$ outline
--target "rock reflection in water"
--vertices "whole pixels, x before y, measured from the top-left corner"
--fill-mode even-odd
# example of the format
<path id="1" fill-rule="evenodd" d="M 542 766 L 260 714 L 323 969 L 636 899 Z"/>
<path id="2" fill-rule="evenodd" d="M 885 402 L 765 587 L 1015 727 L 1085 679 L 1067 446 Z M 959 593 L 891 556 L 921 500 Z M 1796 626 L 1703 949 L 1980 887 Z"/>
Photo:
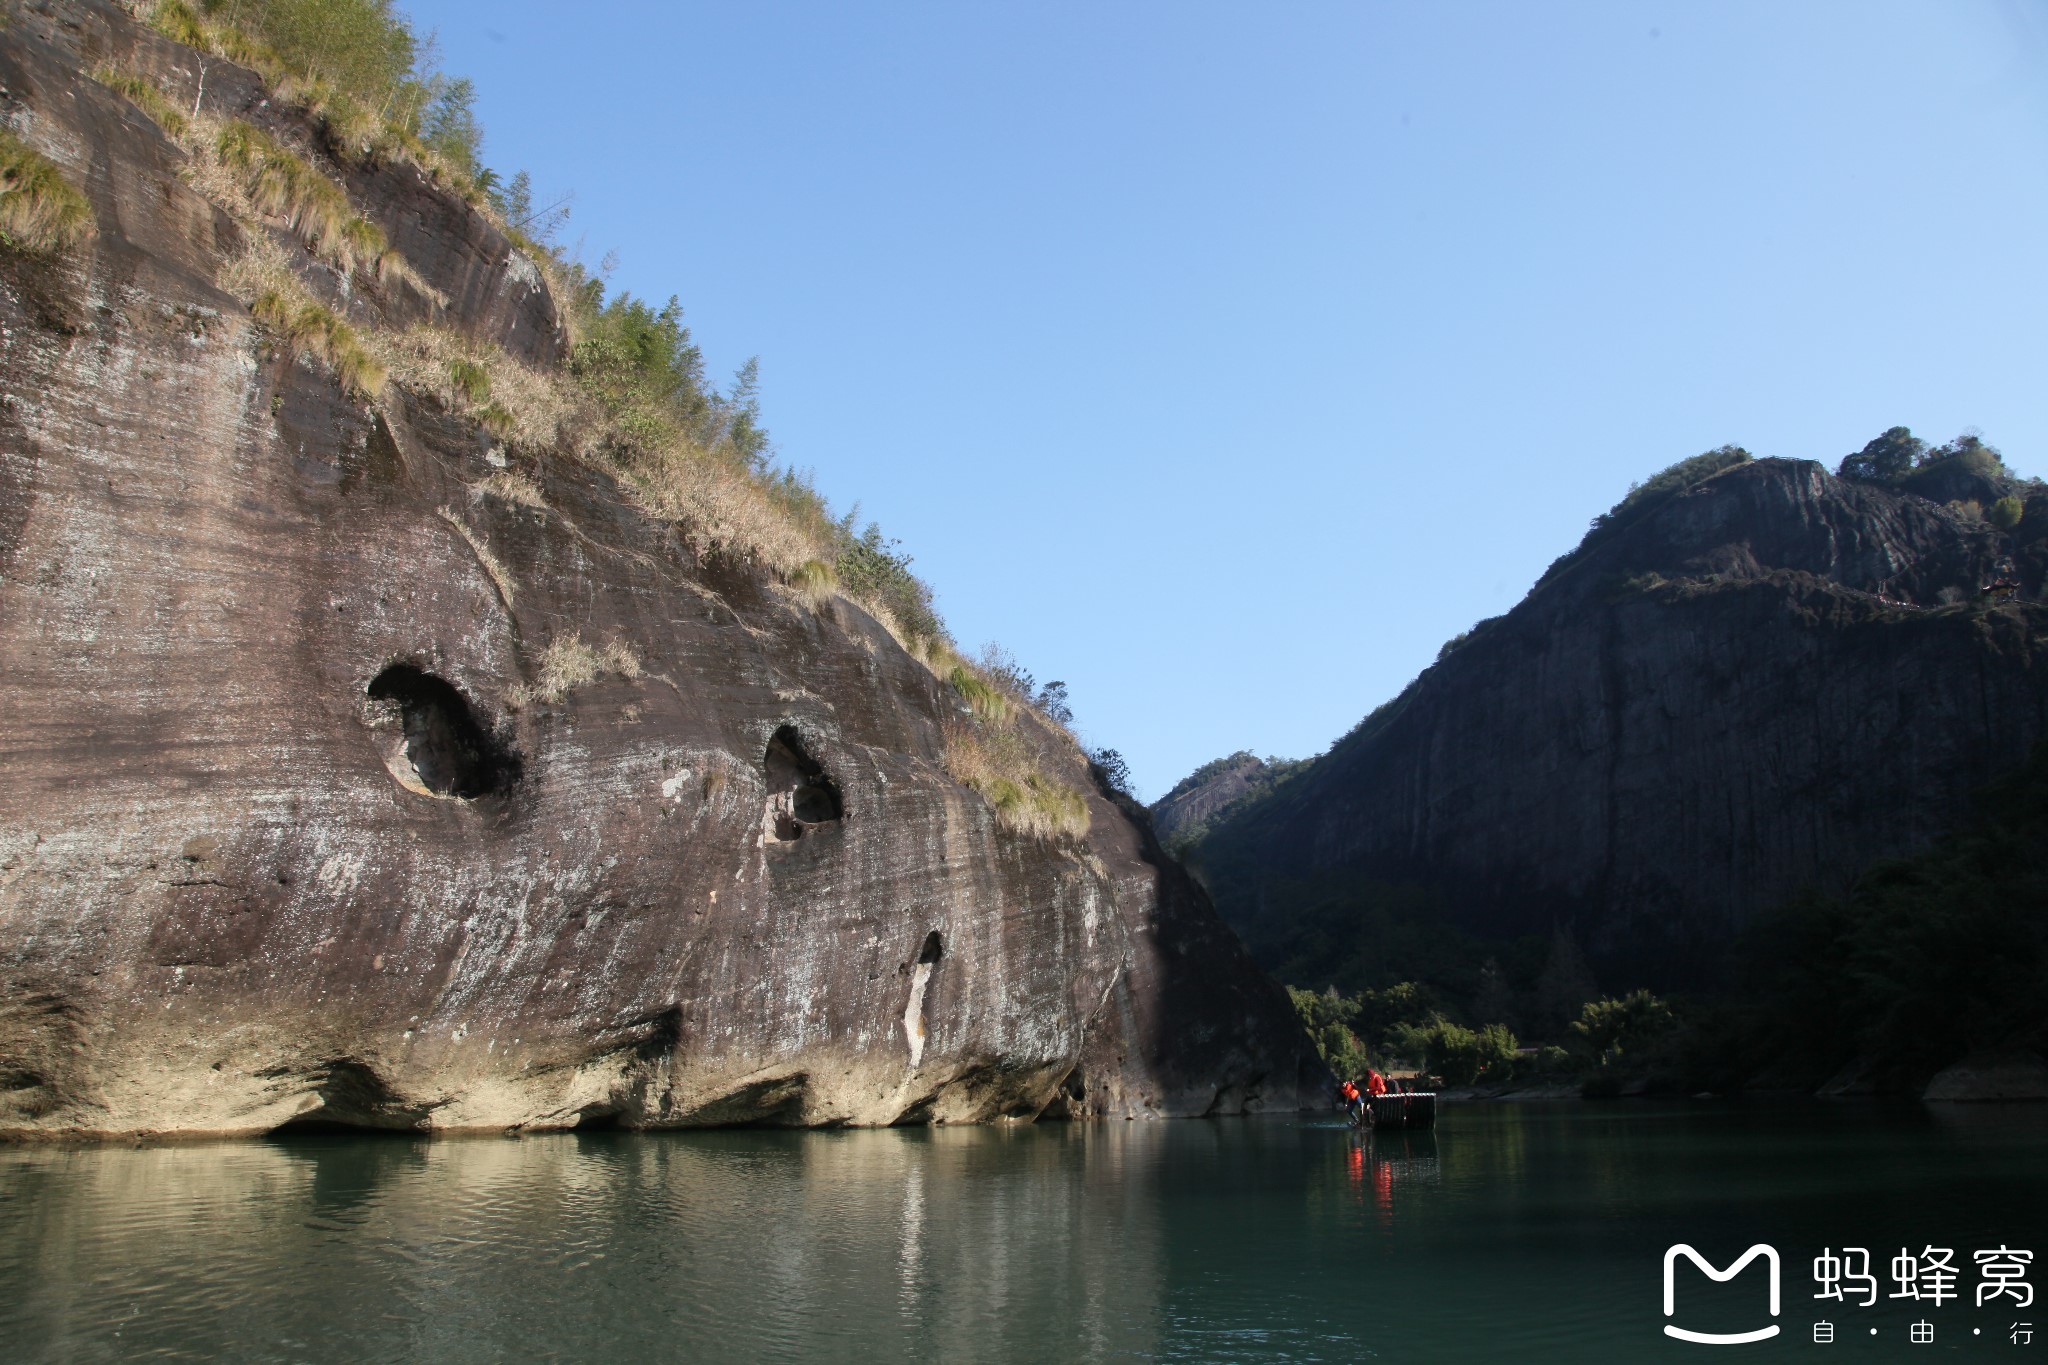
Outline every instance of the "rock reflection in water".
<path id="1" fill-rule="evenodd" d="M 1158 1333 L 1162 1271 L 1149 1179 L 1161 1125 L 1091 1124 L 1012 1130 L 962 1129 L 636 1136 L 619 1134 L 437 1143 L 323 1137 L 253 1145 L 0 1150 L 0 1333 L 13 1357 L 94 1360 L 157 1352 L 242 1358 L 481 1360 L 605 1351 L 656 1357 L 785 1358 L 819 1352 L 946 1359 L 1150 1353 Z"/>
<path id="2" fill-rule="evenodd" d="M 1759 1241 L 1804 1267 L 1826 1246 L 2039 1247 L 2048 1218 L 2048 1108 L 1905 1109 L 1898 1106 L 1568 1104 L 1453 1107 L 1432 1131 L 1355 1134 L 1336 1117 L 818 1132 L 768 1130 L 459 1141 L 307 1137 L 285 1142 L 158 1148 L 0 1149 L 0 1359 L 87 1361 L 150 1355 L 241 1360 L 530 1359 L 737 1360 L 1514 1360 L 1522 1365 L 1689 1357 L 1698 1348 L 1664 1338 L 1658 1270 L 1665 1247 L 1682 1241 L 1723 1262 Z M 1905 1351 L 1905 1307 L 1883 1304 L 1868 1317 Z M 1812 1346 L 1789 1338 L 1744 1353 L 1764 1361 Z M 2005 1328 L 1951 1304 L 1952 1327 Z"/>

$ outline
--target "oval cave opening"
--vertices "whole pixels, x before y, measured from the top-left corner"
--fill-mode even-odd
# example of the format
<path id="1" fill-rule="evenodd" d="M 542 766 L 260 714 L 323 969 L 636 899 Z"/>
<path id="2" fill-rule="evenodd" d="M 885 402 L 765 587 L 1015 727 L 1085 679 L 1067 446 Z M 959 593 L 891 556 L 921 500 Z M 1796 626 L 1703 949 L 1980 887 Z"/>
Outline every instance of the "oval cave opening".
<path id="1" fill-rule="evenodd" d="M 820 763 L 811 757 L 795 727 L 784 725 L 770 739 L 763 757 L 768 790 L 767 818 L 764 823 L 767 836 L 772 842 L 788 842 L 801 838 L 809 829 L 844 819 L 844 804 L 838 787 Z"/>
<path id="2" fill-rule="evenodd" d="M 424 789 L 437 796 L 473 799 L 504 790 L 521 775 L 518 759 L 489 736 L 462 692 L 446 681 L 411 664 L 393 663 L 379 672 L 366 689 L 370 700 L 396 706 L 401 722 L 405 757 Z"/>
<path id="3" fill-rule="evenodd" d="M 934 965 L 938 963 L 943 953 L 943 946 L 940 931 L 935 930 L 928 932 L 916 962 L 925 965 Z"/>

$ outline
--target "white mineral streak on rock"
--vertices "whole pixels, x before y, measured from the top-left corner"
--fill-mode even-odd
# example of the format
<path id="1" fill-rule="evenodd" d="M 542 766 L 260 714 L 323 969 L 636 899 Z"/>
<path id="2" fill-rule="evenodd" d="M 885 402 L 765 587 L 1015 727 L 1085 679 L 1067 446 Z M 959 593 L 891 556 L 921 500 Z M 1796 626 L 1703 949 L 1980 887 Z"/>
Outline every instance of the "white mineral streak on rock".
<path id="1" fill-rule="evenodd" d="M 508 254 L 506 265 L 506 278 L 530 289 L 538 289 L 541 283 L 538 268 L 526 255 L 519 251 L 515 250 Z"/>
<path id="2" fill-rule="evenodd" d="M 365 866 L 365 861 L 362 855 L 354 853 L 342 853 L 330 857 L 321 864 L 317 873 L 317 880 L 323 890 L 335 895 L 345 895 L 355 889 L 359 882 Z"/>
<path id="3" fill-rule="evenodd" d="M 921 962 L 916 965 L 909 997 L 903 1016 L 904 1029 L 910 1052 L 910 1065 L 914 1071 L 920 1064 L 925 1045 L 926 1033 L 923 1009 L 924 998 L 934 964 Z"/>

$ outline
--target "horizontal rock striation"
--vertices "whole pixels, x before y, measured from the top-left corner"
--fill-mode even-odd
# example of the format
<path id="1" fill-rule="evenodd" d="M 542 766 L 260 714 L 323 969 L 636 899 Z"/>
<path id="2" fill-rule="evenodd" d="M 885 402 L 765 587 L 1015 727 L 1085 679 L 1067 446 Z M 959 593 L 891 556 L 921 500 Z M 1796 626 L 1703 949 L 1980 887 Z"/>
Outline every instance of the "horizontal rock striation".
<path id="1" fill-rule="evenodd" d="M 2004 534 L 1964 509 L 1902 491 L 1841 481 L 1813 462 L 1769 459 L 1737 465 L 1590 537 L 1507 615 L 1483 623 L 1301 775 L 1224 819 L 1196 854 L 1224 912 L 1268 962 L 1311 951 L 1299 915 L 1310 901 L 1428 916 L 1485 938 L 1545 935 L 1566 924 L 1621 978 L 1683 984 L 1711 969 L 1743 923 L 1808 887 L 1835 892 L 1874 860 L 1921 847 L 1966 812 L 1968 794 L 2018 765 L 2048 730 L 2048 614 L 2041 602 L 2048 496 L 2035 487 L 2018 530 Z M 2017 590 L 1984 592 L 2004 578 Z"/>
<path id="2" fill-rule="evenodd" d="M 1042 1114 L 1165 1116 L 1288 1108 L 1323 1074 L 1287 1003 L 1139 821 L 1087 782 L 1085 759 L 1061 731 L 1035 736 L 1056 775 L 1089 792 L 1087 838 L 1023 838 L 945 772 L 946 733 L 960 700 L 843 596 L 816 606 L 752 569 L 699 555 L 681 529 L 640 512 L 601 468 L 561 455 L 517 462 L 538 499 L 493 482 L 507 458 L 485 431 L 394 383 L 373 403 L 262 343 L 245 308 L 213 282 L 245 230 L 179 180 L 181 151 L 120 96 L 78 73 L 105 59 L 148 71 L 177 97 L 251 120 L 319 157 L 317 133 L 231 63 L 198 57 L 95 2 L 31 6 L 0 35 L 0 115 L 92 199 L 98 234 L 61 259 L 0 256 L 0 770 L 0 1130 L 18 1134 L 259 1131 L 318 1124 L 417 1130 L 985 1121 Z M 406 163 L 361 167 L 320 160 L 446 303 L 434 320 L 535 364 L 559 364 L 568 342 L 538 270 L 488 220 Z M 431 305 L 408 284 L 374 292 L 305 261 L 308 285 L 365 325 L 404 325 Z M 595 651 L 580 683 L 545 676 L 550 649 Z"/>

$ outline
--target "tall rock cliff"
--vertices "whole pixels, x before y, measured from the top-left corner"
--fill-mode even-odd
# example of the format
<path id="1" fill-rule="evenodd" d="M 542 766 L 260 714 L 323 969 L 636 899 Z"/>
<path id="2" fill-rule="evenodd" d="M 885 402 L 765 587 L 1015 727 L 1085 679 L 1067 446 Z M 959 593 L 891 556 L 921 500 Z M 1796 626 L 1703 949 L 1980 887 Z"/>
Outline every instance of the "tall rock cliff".
<path id="1" fill-rule="evenodd" d="M 68 2 L 23 6 L 0 37 L 0 118 L 88 199 L 95 233 L 67 251 L 0 256 L 0 1115 L 4 1132 L 264 1131 L 292 1122 L 426 1129 L 974 1121 L 1043 1114 L 1188 1115 L 1289 1107 L 1322 1073 L 1287 1004 L 1143 825 L 1093 786 L 1070 738 L 1027 717 L 1024 734 L 1052 775 L 1087 794 L 1086 837 L 1018 834 L 946 770 L 963 700 L 847 597 L 794 591 L 643 510 L 601 462 L 517 448 L 399 375 L 372 402 L 314 357 L 296 358 L 216 281 L 266 235 L 304 289 L 366 333 L 425 321 L 543 371 L 561 366 L 568 341 L 542 274 L 485 215 L 402 159 L 336 157 L 327 133 L 238 65 L 164 39 L 110 4 Z M 373 273 L 316 260 L 290 223 L 240 220 L 198 191 L 184 152 L 126 95 L 81 73 L 108 66 L 145 77 L 174 108 L 242 118 L 332 178 L 402 258 Z"/>
<path id="2" fill-rule="evenodd" d="M 1841 480 L 1814 462 L 1768 459 L 1735 464 L 1691 486 L 1626 503 L 1514 607 L 1454 642 L 1413 684 L 1269 796 L 1227 811 L 1193 855 L 1228 916 L 1267 963 L 1310 980 L 1373 977 L 1395 952 L 1422 951 L 1412 930 L 1538 945 L 1562 930 L 1580 939 L 1612 983 L 1688 984 L 1710 976 L 1741 925 L 1806 888 L 1833 893 L 1874 860 L 1919 848 L 1965 813 L 1969 793 L 2017 766 L 2048 731 L 2048 609 L 2039 602 L 2048 555 L 2048 492 L 1970 459 L 1932 465 L 1897 488 Z M 2020 525 L 2001 531 L 1980 513 L 2002 494 L 2025 498 Z"/>

